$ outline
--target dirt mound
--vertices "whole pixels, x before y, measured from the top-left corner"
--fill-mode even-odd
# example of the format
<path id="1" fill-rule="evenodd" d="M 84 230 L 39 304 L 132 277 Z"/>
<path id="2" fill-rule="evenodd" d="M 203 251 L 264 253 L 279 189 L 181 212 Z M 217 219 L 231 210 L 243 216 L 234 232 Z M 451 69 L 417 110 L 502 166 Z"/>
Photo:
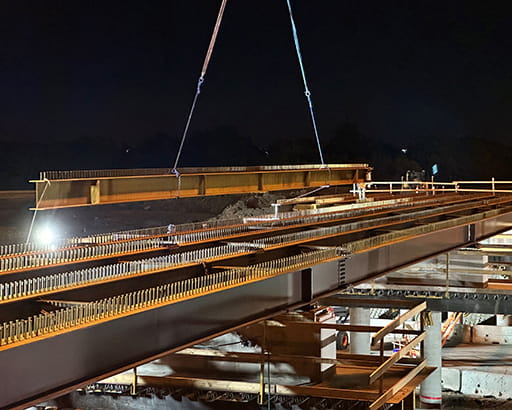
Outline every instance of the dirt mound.
<path id="1" fill-rule="evenodd" d="M 272 204 L 277 202 L 278 199 L 293 197 L 297 193 L 290 194 L 290 192 L 279 192 L 277 193 L 265 193 L 261 194 L 244 196 L 237 201 L 225 207 L 221 213 L 209 220 L 230 219 L 240 217 L 252 217 L 275 213 Z"/>

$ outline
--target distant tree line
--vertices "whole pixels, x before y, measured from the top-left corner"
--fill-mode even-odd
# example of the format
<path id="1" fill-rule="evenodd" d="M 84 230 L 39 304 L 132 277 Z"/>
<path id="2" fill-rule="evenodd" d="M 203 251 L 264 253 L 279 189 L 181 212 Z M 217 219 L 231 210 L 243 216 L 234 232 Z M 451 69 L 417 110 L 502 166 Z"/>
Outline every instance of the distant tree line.
<path id="1" fill-rule="evenodd" d="M 426 170 L 429 174 L 434 163 L 440 168 L 436 179 L 449 181 L 459 179 L 488 179 L 492 177 L 503 179 L 512 179 L 512 147 L 506 144 L 477 137 L 430 137 L 416 138 L 406 147 L 397 146 L 363 135 L 354 123 L 344 122 L 333 135 L 322 142 L 326 163 L 365 162 L 374 167 L 374 179 L 399 180 L 407 170 Z M 172 168 L 179 143 L 178 139 L 162 133 L 158 133 L 130 146 L 114 139 L 95 137 L 83 137 L 63 142 L 45 143 L 3 142 L 0 152 L 0 190 L 13 189 L 29 189 L 28 179 L 38 178 L 39 171 L 49 170 L 125 168 L 143 168 L 147 167 Z M 226 126 L 203 132 L 191 133 L 185 143 L 179 166 L 215 166 L 293 164 L 320 163 L 314 136 L 280 138 L 264 146 L 258 145 L 248 137 L 242 135 L 233 127 Z"/>

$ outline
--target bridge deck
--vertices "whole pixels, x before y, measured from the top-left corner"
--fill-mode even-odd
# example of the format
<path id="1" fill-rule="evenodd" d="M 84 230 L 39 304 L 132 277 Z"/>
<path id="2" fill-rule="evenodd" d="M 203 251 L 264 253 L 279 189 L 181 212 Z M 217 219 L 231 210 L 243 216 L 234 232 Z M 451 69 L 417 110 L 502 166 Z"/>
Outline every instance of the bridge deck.
<path id="1" fill-rule="evenodd" d="M 463 197 L 464 201 L 448 205 L 444 213 L 439 205 L 445 197 L 440 195 L 417 200 L 432 200 L 427 207 L 416 213 L 403 209 L 396 215 L 391 215 L 400 208 L 394 204 L 385 220 L 363 218 L 357 225 L 346 226 L 336 218 L 333 225 L 315 227 L 300 221 L 289 226 L 292 230 L 284 234 L 280 229 L 274 238 L 263 235 L 243 240 L 252 243 L 256 252 L 244 258 L 208 265 L 206 271 L 195 268 L 175 277 L 167 270 L 153 282 L 145 280 L 127 288 L 117 285 L 104 294 L 102 300 L 94 299 L 97 289 L 85 296 L 55 293 L 45 308 L 54 313 L 37 315 L 37 322 L 23 317 L 2 326 L 3 344 L 0 348 L 1 376 L 4 381 L 0 387 L 0 407 L 21 406 L 78 386 L 179 349 L 198 340 L 327 296 L 352 284 L 448 250 L 464 246 L 508 229 L 512 223 L 511 197 L 479 199 Z M 4 285 L 10 276 L 19 274 L 8 270 L 3 277 Z M 34 265 L 27 274 L 40 272 L 40 265 Z M 211 231 L 203 229 L 201 234 L 211 241 Z M 27 312 L 39 303 L 35 297 Z M 386 208 L 382 205 L 369 210 L 373 212 Z M 3 314 L 9 305 L 24 306 L 10 303 L 1 308 Z M 62 282 L 52 282 L 54 291 Z M 20 292 L 19 283 L 12 292 Z M 131 282 L 122 279 L 119 284 Z"/>

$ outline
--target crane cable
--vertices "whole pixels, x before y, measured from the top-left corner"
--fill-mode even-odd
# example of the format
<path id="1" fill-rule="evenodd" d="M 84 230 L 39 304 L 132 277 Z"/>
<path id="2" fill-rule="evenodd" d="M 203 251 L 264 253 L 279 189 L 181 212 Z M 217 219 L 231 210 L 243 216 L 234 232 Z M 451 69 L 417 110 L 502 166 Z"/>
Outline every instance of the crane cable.
<path id="1" fill-rule="evenodd" d="M 296 27 L 292 11 L 290 0 L 286 0 L 288 8 L 292 30 L 295 47 L 298 59 L 304 85 L 305 91 L 305 95 L 307 99 L 313 127 L 315 135 L 320 158 L 322 166 L 325 166 L 322 149 L 320 142 L 316 121 L 314 113 L 311 95 L 307 82 L 301 54 L 298 36 Z"/>
<path id="2" fill-rule="evenodd" d="M 227 0 L 222 0 L 207 52 L 205 58 L 202 68 L 201 74 L 198 80 L 196 90 L 186 123 L 176 158 L 171 172 L 178 177 L 180 176 L 177 167 L 192 118 L 206 73 L 208 66 L 214 47 L 226 5 Z M 295 46 L 305 90 L 305 95 L 307 99 L 309 109 L 322 167 L 325 166 L 323 154 L 314 113 L 311 95 L 307 82 L 301 54 L 299 40 L 290 2 L 290 0 L 287 0 L 287 3 Z"/>
<path id="3" fill-rule="evenodd" d="M 177 155 L 171 172 L 179 177 L 179 172 L 177 171 L 177 167 L 188 131 L 198 98 L 201 91 L 201 87 L 204 81 L 209 62 L 212 54 L 221 23 L 224 12 L 226 6 L 227 0 L 222 0 L 222 1 L 210 41 L 209 45 L 203 64 L 200 76 L 197 83 L 196 92 L 191 106 L 182 137 Z"/>

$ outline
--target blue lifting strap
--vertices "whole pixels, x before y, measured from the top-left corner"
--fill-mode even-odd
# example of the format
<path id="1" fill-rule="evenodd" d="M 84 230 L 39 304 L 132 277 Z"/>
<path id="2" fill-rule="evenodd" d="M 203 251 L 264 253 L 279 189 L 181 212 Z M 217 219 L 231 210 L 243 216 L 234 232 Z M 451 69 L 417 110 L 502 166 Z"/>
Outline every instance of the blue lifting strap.
<path id="1" fill-rule="evenodd" d="M 305 90 L 305 94 L 307 99 L 313 127 L 315 135 L 320 158 L 322 166 L 326 165 L 325 164 L 322 150 L 319 137 L 316 121 L 314 113 L 310 90 L 309 90 L 307 82 L 301 54 L 298 36 L 296 27 L 292 11 L 290 0 L 286 0 L 288 8 L 292 30 L 295 47 L 298 58 L 300 69 L 301 72 Z"/>

